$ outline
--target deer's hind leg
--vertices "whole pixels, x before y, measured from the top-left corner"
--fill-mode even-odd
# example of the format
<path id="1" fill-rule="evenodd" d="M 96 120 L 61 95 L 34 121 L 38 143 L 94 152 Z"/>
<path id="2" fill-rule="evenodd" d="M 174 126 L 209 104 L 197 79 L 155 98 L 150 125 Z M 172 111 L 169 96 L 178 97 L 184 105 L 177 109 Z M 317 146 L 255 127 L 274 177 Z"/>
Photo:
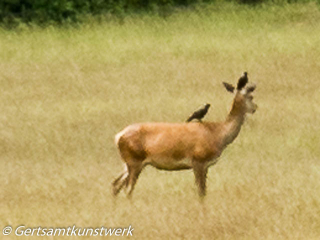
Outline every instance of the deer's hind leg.
<path id="1" fill-rule="evenodd" d="M 127 186 L 128 178 L 129 174 L 127 165 L 125 163 L 125 171 L 118 176 L 112 183 L 113 189 L 113 195 L 116 196 L 121 190 L 126 184 Z"/>
<path id="2" fill-rule="evenodd" d="M 126 169 L 125 173 L 119 176 L 114 182 L 114 193 L 117 194 L 125 184 L 127 189 L 127 196 L 130 197 L 134 189 L 137 180 L 142 170 L 144 165 L 143 163 L 147 156 L 147 155 L 140 141 L 134 141 L 134 139 L 128 139 L 126 140 L 122 138 L 119 141 L 119 148 L 122 158 L 126 164 Z"/>
<path id="3" fill-rule="evenodd" d="M 127 196 L 130 198 L 134 189 L 136 183 L 141 172 L 143 168 L 143 166 L 142 162 L 138 161 L 133 164 L 128 165 L 128 173 L 129 171 L 128 179 L 126 183 L 127 189 Z"/>

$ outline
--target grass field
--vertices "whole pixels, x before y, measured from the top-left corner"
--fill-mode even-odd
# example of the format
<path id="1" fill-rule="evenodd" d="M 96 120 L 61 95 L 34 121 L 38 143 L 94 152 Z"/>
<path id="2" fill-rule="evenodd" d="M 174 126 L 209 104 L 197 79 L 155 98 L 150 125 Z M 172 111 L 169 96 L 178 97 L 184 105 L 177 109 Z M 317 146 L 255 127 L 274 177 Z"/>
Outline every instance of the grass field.
<path id="1" fill-rule="evenodd" d="M 22 27 L 14 31 L 0 30 L 0 183 L 0 216 L 1 240 L 3 227 L 10 225 L 14 228 L 20 225 L 31 227 L 67 227 L 75 224 L 79 227 L 134 227 L 133 238 L 140 239 L 320 239 L 320 11 L 317 5 L 310 3 L 279 6 L 268 5 L 253 7 L 225 4 L 178 11 L 166 18 L 146 15 L 127 17 L 121 22 L 115 20 L 102 23 L 91 21 L 78 27 L 65 28 L 51 27 L 43 29 Z M 215 121 L 223 120 L 230 109 L 232 97 L 222 86 L 221 81 L 235 82 L 246 69 L 249 73 L 250 80 L 257 83 L 255 101 L 259 107 L 258 111 L 247 119 L 238 138 L 226 149 L 217 165 L 211 168 L 208 175 L 208 195 L 203 203 L 199 202 L 192 171 L 162 172 L 148 167 L 141 174 L 131 202 L 122 193 L 115 201 L 111 194 L 111 182 L 122 169 L 122 162 L 114 144 L 114 135 L 130 123 L 151 121 L 182 122 L 194 110 L 205 102 L 213 104 L 205 120 Z"/>

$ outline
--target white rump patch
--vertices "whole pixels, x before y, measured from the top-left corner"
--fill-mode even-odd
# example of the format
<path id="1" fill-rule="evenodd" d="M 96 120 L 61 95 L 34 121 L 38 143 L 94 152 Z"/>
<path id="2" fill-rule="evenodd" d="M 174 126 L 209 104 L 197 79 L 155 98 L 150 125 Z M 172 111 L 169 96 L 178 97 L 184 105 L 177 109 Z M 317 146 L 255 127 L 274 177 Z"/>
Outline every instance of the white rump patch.
<path id="1" fill-rule="evenodd" d="M 119 138 L 120 139 L 126 131 L 126 129 L 125 129 L 121 131 L 115 135 L 115 143 L 118 147 Z"/>

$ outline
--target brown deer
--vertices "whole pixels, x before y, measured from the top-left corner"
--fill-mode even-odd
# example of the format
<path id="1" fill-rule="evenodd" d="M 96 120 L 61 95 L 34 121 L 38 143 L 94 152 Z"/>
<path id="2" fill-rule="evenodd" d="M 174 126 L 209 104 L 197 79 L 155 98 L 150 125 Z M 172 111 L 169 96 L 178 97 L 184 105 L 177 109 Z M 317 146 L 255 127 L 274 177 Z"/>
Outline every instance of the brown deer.
<path id="1" fill-rule="evenodd" d="M 239 80 L 236 89 L 230 84 L 224 83 L 225 88 L 230 92 L 235 93 L 231 111 L 224 122 L 201 122 L 179 123 L 140 123 L 130 125 L 116 135 L 115 142 L 124 161 L 125 171 L 117 178 L 113 182 L 113 194 L 116 196 L 125 185 L 127 189 L 127 196 L 130 197 L 140 173 L 146 165 L 151 165 L 162 170 L 178 170 L 193 169 L 200 197 L 206 196 L 206 178 L 208 167 L 216 163 L 218 158 L 227 145 L 233 142 L 238 135 L 245 118 L 246 113 L 254 113 L 258 107 L 253 101 L 252 93 L 255 89 L 255 85 Z"/>

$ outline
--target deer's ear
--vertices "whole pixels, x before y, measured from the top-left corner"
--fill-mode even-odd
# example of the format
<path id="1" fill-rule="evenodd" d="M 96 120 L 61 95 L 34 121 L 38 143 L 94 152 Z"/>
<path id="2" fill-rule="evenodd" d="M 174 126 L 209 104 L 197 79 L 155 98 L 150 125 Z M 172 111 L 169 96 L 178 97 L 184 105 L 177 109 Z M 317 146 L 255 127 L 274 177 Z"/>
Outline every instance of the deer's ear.
<path id="1" fill-rule="evenodd" d="M 231 84 L 224 82 L 223 83 L 223 84 L 227 91 L 231 92 L 232 94 L 234 91 L 235 87 Z"/>
<path id="2" fill-rule="evenodd" d="M 253 92 L 255 90 L 256 86 L 255 84 L 251 84 L 248 86 L 247 86 L 246 90 L 247 88 L 247 93 Z"/>

